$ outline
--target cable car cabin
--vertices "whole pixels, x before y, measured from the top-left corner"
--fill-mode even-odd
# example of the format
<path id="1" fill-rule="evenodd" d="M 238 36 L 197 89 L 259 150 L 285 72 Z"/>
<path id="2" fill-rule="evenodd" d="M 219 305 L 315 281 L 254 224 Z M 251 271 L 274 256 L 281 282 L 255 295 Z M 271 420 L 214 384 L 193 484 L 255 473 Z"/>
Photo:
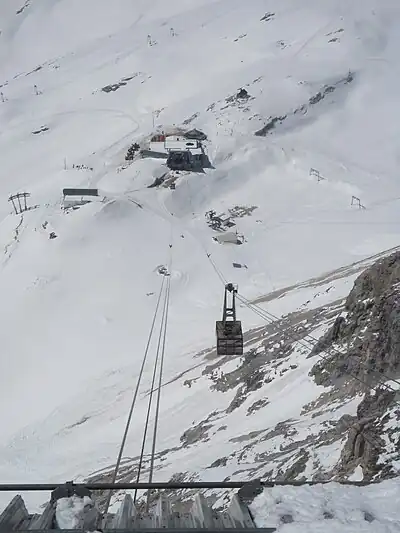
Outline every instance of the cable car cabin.
<path id="1" fill-rule="evenodd" d="M 224 323 L 223 321 L 217 321 L 216 324 L 217 348 L 217 355 L 221 356 L 226 355 L 243 355 L 243 339 L 241 323 L 240 321 L 228 321 Z"/>
<path id="2" fill-rule="evenodd" d="M 223 315 L 222 320 L 216 322 L 217 351 L 217 355 L 243 355 L 243 336 L 241 322 L 236 320 L 236 315 L 235 296 L 237 292 L 237 288 L 231 282 L 225 286 L 224 302 Z M 231 303 L 229 306 L 228 302 L 229 294 L 230 296 Z"/>

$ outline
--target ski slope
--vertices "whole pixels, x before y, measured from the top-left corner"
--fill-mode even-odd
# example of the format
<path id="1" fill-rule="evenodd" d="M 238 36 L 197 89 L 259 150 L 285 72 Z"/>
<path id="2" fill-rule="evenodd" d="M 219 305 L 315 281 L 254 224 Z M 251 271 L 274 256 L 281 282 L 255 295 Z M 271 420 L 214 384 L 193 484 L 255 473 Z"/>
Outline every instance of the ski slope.
<path id="1" fill-rule="evenodd" d="M 209 380 L 201 376 L 205 361 L 196 354 L 214 346 L 214 323 L 221 311 L 223 285 L 206 256 L 209 252 L 224 277 L 238 283 L 241 293 L 252 300 L 398 246 L 400 233 L 399 134 L 400 103 L 397 90 L 400 7 L 395 0 L 303 0 L 256 0 L 246 3 L 236 0 L 112 0 L 29 0 L 18 15 L 14 0 L 2 0 L 0 7 L 0 85 L 5 101 L 0 103 L 0 241 L 3 251 L 0 280 L 1 356 L 0 389 L 0 476 L 4 482 L 47 482 L 81 478 L 114 464 L 162 279 L 156 267 L 167 264 L 172 243 L 171 304 L 158 450 L 169 450 L 179 445 L 183 431 L 231 402 L 235 392 L 211 392 Z M 204 469 L 216 458 L 243 445 L 240 439 L 233 445 L 231 439 L 277 424 L 280 417 L 300 419 L 301 407 L 322 392 L 307 376 L 310 365 L 299 356 L 299 369 L 267 392 L 275 402 L 252 419 L 239 410 L 221 423 L 228 430 L 211 434 L 213 445 L 191 446 L 178 452 L 179 469 L 201 477 L 237 475 L 237 463 L 213 473 Z M 127 147 L 153 133 L 153 119 L 160 129 L 185 122 L 208 134 L 207 151 L 215 169 L 178 179 L 176 190 L 148 189 L 161 161 L 143 159 L 123 168 Z M 217 245 L 203 215 L 210 209 L 226 213 L 235 206 L 256 206 L 252 214 L 234 220 L 247 241 L 240 247 Z M 61 208 L 63 187 L 98 187 L 108 199 L 65 214 Z M 268 309 L 277 316 L 314 305 L 315 288 L 306 288 L 269 301 Z M 143 392 L 125 454 L 133 458 L 141 448 L 140 422 L 145 417 L 146 399 Z M 320 305 L 345 297 L 355 276 L 335 281 L 328 295 L 318 296 Z M 7 197 L 19 191 L 31 192 L 29 211 L 16 217 Z M 178 463 L 172 458 L 157 467 L 158 480 L 170 479 Z M 267 137 L 254 136 L 273 116 L 286 117 Z M 246 329 L 261 325 L 261 319 L 244 308 L 239 309 Z M 225 100 L 244 86 L 252 98 L 245 104 Z M 336 89 L 314 105 L 308 104 L 326 85 Z M 117 90 L 105 93 L 101 88 L 132 78 Z M 343 412 L 354 414 L 357 402 L 349 401 Z M 187 389 L 182 381 L 196 377 L 196 386 Z M 324 179 L 319 182 L 309 169 L 316 169 Z M 350 204 L 354 195 L 366 209 Z M 72 165 L 86 165 L 94 170 L 77 170 Z M 144 372 L 147 385 L 151 378 L 151 367 Z M 247 268 L 233 269 L 232 262 L 245 264 Z M 32 503 L 41 503 L 40 496 L 32 495 Z M 310 419 L 301 422 L 306 433 Z"/>

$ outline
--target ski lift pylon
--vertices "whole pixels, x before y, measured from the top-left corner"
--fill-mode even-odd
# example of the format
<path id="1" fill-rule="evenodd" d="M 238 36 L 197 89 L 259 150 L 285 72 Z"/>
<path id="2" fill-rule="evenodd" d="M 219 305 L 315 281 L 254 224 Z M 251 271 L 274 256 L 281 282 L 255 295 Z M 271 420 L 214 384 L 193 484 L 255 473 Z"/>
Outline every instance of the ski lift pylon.
<path id="1" fill-rule="evenodd" d="M 231 283 L 225 285 L 223 313 L 222 320 L 216 322 L 217 351 L 217 355 L 243 355 L 243 338 L 241 321 L 236 320 L 236 301 L 237 287 Z"/>

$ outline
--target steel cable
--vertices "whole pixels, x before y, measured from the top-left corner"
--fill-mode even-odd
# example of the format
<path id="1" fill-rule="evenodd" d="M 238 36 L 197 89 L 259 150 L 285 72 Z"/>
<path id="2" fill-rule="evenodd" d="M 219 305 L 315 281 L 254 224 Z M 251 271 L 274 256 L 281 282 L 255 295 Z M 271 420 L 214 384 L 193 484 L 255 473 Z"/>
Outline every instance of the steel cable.
<path id="1" fill-rule="evenodd" d="M 157 347 L 155 362 L 154 363 L 152 379 L 148 403 L 145 425 L 142 442 L 142 446 L 141 450 L 136 482 L 139 483 L 144 457 L 145 448 L 148 429 L 149 423 L 155 383 L 160 353 L 160 348 L 162 336 L 162 330 L 165 317 L 165 300 L 167 297 L 167 291 L 165 295 L 163 310 Z M 137 488 L 134 494 L 134 503 L 136 503 L 137 497 Z"/>
<path id="2" fill-rule="evenodd" d="M 156 446 L 157 440 L 157 435 L 159 422 L 160 404 L 162 386 L 162 382 L 165 358 L 165 353 L 167 333 L 170 298 L 170 293 L 172 269 L 172 241 L 173 237 L 172 230 L 172 223 L 171 226 L 171 238 L 170 251 L 169 272 L 169 276 L 167 282 L 164 312 L 163 313 L 163 326 L 164 330 L 163 332 L 162 349 L 161 354 L 159 375 L 156 406 L 154 425 L 149 473 L 149 483 L 151 483 L 153 479 Z M 146 509 L 149 509 L 151 491 L 149 489 L 147 496 Z"/>
<path id="3" fill-rule="evenodd" d="M 127 437 L 129 430 L 132 417 L 138 394 L 149 349 L 153 333 L 157 315 L 165 282 L 165 277 L 163 277 L 152 322 L 140 370 L 130 409 L 127 420 L 120 448 L 111 482 L 113 485 L 116 481 Z M 110 504 L 112 495 L 112 491 L 110 488 L 107 498 L 103 515 L 105 522 Z"/>

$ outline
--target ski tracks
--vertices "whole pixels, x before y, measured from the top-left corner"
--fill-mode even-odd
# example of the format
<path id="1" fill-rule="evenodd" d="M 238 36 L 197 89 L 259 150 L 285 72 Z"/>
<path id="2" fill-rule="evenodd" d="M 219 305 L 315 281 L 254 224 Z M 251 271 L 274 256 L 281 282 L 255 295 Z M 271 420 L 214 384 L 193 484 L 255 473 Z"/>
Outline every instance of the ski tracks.
<path id="1" fill-rule="evenodd" d="M 7 264 L 13 255 L 17 248 L 20 241 L 21 228 L 24 221 L 24 217 L 25 216 L 21 215 L 20 220 L 16 227 L 15 227 L 13 239 L 4 247 L 4 255 L 5 257 L 2 263 L 3 269 Z M 27 226 L 23 226 L 25 227 L 21 229 L 23 229 Z"/>

